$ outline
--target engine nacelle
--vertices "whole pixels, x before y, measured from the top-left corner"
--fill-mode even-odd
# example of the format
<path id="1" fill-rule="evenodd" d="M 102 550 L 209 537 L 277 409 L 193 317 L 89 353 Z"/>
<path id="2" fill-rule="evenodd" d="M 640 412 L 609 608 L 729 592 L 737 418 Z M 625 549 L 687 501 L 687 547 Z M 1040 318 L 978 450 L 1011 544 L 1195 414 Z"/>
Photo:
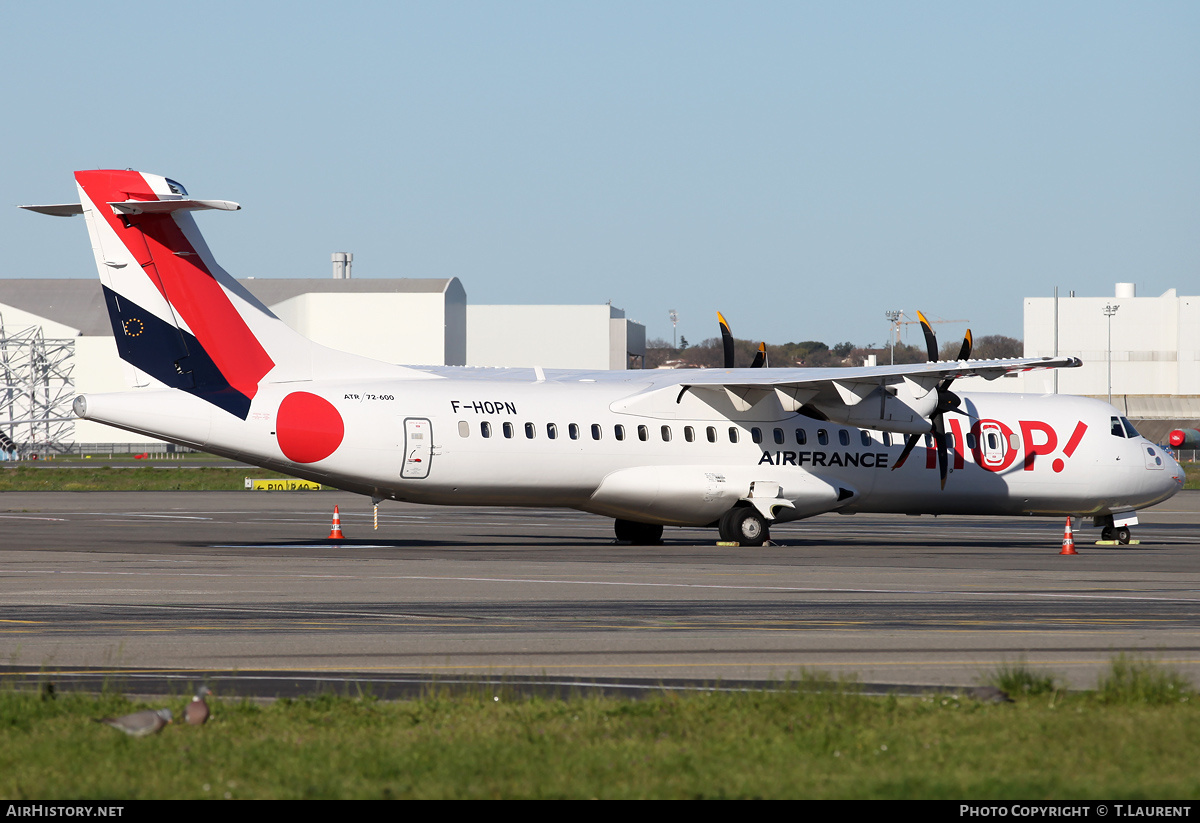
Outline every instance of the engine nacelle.
<path id="1" fill-rule="evenodd" d="M 889 385 L 833 382 L 838 395 L 836 400 L 822 396 L 811 403 L 831 421 L 855 427 L 907 434 L 921 434 L 929 432 L 932 428 L 929 417 L 937 406 L 936 384 L 929 387 L 907 378 L 900 382 Z"/>

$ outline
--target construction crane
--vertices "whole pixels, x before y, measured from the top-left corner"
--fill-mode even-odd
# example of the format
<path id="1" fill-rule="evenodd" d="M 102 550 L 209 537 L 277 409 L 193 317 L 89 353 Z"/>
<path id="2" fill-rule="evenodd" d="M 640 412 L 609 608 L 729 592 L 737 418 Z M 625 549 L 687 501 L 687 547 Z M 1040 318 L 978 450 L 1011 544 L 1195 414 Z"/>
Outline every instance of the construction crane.
<path id="1" fill-rule="evenodd" d="M 890 322 L 892 326 L 892 336 L 894 345 L 900 344 L 901 340 L 901 326 L 921 323 L 916 319 L 911 319 L 905 314 L 903 310 L 885 311 L 885 316 Z M 937 319 L 928 321 L 932 324 L 959 323 L 965 324 L 971 322 L 967 319 Z"/>

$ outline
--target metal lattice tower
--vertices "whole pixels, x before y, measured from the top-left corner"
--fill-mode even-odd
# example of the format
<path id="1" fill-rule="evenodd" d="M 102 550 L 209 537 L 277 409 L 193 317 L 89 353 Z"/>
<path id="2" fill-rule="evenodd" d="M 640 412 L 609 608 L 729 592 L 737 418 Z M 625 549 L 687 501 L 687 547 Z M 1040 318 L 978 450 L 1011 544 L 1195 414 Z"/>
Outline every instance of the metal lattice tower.
<path id="1" fill-rule="evenodd" d="M 0 313 L 0 448 L 11 450 L 15 448 L 23 455 L 42 452 L 66 452 L 74 442 L 74 418 L 71 407 L 75 395 L 73 373 L 75 339 L 46 339 L 41 326 L 7 328 Z"/>

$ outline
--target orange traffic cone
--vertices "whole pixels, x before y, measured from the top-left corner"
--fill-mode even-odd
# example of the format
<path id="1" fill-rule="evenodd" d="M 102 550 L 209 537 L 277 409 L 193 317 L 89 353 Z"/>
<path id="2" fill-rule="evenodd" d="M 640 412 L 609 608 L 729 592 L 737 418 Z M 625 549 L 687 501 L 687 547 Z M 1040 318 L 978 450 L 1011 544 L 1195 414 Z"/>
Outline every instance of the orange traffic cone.
<path id="1" fill-rule="evenodd" d="M 332 529 L 328 539 L 344 539 L 341 527 L 339 510 L 337 504 L 335 506 L 332 523 Z"/>
<path id="2" fill-rule="evenodd" d="M 1074 546 L 1074 542 L 1070 516 L 1068 517 L 1066 523 L 1062 544 L 1062 549 L 1059 555 L 1077 555 Z"/>

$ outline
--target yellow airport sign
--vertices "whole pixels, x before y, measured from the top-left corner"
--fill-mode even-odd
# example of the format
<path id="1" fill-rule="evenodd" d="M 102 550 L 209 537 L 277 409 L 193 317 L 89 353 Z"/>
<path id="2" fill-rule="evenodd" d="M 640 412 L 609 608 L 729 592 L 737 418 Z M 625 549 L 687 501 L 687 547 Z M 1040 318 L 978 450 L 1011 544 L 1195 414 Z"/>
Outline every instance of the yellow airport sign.
<path id="1" fill-rule="evenodd" d="M 308 490 L 322 490 L 322 485 L 316 482 L 292 478 L 258 479 L 246 477 L 245 482 L 245 489 L 257 491 L 285 491 Z"/>

